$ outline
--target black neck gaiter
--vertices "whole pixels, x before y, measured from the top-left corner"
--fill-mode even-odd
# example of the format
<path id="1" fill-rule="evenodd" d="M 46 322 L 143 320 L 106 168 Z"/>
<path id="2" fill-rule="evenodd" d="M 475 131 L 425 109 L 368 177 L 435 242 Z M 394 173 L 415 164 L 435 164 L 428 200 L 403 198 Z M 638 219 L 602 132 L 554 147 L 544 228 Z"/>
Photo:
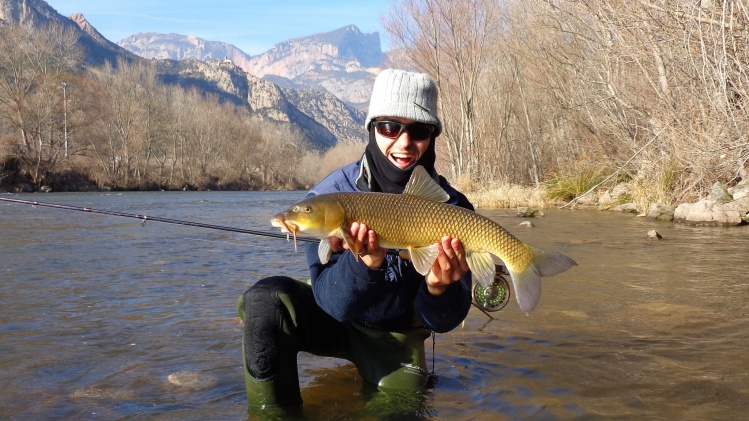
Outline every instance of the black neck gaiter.
<path id="1" fill-rule="evenodd" d="M 399 168 L 390 162 L 378 147 L 373 126 L 370 126 L 369 135 L 369 140 L 365 150 L 365 154 L 370 172 L 370 178 L 371 190 L 380 192 L 401 194 L 410 178 L 413 169 L 418 165 L 423 166 L 429 174 L 434 175 L 435 171 L 434 165 L 436 161 L 435 146 L 435 137 L 433 136 L 427 149 L 415 164 L 405 169 Z"/>

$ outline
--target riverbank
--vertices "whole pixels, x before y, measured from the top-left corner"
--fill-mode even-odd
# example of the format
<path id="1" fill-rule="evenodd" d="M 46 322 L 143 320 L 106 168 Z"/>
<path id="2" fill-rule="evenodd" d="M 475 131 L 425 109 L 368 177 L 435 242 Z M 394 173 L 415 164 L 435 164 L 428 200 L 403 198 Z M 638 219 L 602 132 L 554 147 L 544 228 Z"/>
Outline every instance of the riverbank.
<path id="1" fill-rule="evenodd" d="M 459 189 L 465 192 L 470 201 L 478 208 L 490 209 L 523 208 L 519 213 L 530 214 L 525 208 L 545 209 L 549 207 L 596 210 L 633 213 L 655 220 L 681 222 L 697 225 L 737 226 L 749 223 L 749 177 L 728 188 L 716 181 L 709 195 L 695 202 L 676 204 L 654 203 L 637 203 L 630 200 L 633 196 L 631 189 L 626 183 L 619 184 L 610 189 L 591 190 L 568 201 L 557 201 L 549 199 L 544 189 L 540 188 L 507 185 L 491 188 Z"/>
<path id="2" fill-rule="evenodd" d="M 479 186 L 474 184 L 464 185 L 456 182 L 456 188 L 464 192 L 471 202 L 479 209 L 512 209 L 521 208 L 542 209 L 551 207 L 598 210 L 633 213 L 657 220 L 683 222 L 693 224 L 731 226 L 748 224 L 749 220 L 749 177 L 729 188 L 716 181 L 708 196 L 695 202 L 678 204 L 658 203 L 638 203 L 631 200 L 634 195 L 630 186 L 626 183 L 621 183 L 609 189 L 601 188 L 592 190 L 568 200 L 562 201 L 551 199 L 543 186 L 537 187 L 510 185 Z M 72 171 L 50 176 L 42 186 L 33 186 L 24 174 L 16 172 L 11 173 L 0 179 L 0 193 L 71 192 L 83 192 L 112 191 L 113 189 L 100 185 L 85 175 Z M 194 186 L 186 185 L 179 188 L 167 188 L 155 185 L 148 188 L 130 189 L 115 189 L 121 191 L 254 191 L 265 190 L 254 188 L 247 183 L 221 184 L 215 183 L 208 186 Z M 306 189 L 301 186 L 285 186 L 283 190 Z"/>

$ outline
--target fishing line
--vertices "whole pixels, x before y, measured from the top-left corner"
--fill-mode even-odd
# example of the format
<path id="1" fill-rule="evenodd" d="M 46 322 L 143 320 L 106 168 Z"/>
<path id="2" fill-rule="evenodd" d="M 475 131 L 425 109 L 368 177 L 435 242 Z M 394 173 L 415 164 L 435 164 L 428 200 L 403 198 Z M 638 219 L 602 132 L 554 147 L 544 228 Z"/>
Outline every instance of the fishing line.
<path id="1" fill-rule="evenodd" d="M 239 228 L 174 219 L 114 211 L 85 207 L 74 206 L 42 202 L 0 197 L 0 202 L 30 205 L 35 208 L 42 207 L 99 214 L 137 219 L 141 221 L 141 225 L 144 227 L 147 221 L 151 221 L 188 226 L 217 230 L 260 236 L 274 238 L 290 239 L 287 234 Z M 314 238 L 297 236 L 296 241 L 319 243 L 319 240 Z"/>

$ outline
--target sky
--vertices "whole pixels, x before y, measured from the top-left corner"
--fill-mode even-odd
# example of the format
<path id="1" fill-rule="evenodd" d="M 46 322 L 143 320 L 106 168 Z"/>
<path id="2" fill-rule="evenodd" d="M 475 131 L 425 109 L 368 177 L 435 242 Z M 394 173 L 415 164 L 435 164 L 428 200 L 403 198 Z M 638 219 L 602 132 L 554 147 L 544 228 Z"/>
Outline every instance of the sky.
<path id="1" fill-rule="evenodd" d="M 379 0 L 336 0 L 314 1 L 292 0 L 171 0 L 46 0 L 48 4 L 64 17 L 76 13 L 82 13 L 90 24 L 109 40 L 116 43 L 134 33 L 139 32 L 174 33 L 184 35 L 193 35 L 209 41 L 218 41 L 232 44 L 248 54 L 257 55 L 270 49 L 274 44 L 291 39 L 334 30 L 352 24 L 356 26 L 364 33 L 379 32 L 383 51 L 388 50 L 387 34 L 381 24 L 381 16 L 386 14 L 391 1 Z"/>

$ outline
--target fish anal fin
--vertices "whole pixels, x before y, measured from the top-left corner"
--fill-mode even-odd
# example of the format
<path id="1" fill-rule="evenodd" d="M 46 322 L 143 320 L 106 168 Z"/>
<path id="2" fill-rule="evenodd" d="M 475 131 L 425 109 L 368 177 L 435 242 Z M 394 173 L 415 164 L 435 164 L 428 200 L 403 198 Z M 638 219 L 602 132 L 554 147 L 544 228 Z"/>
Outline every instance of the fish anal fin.
<path id="1" fill-rule="evenodd" d="M 402 194 L 417 196 L 429 200 L 439 202 L 445 202 L 449 200 L 449 195 L 445 191 L 429 174 L 424 168 L 424 167 L 420 165 L 415 167 L 409 180 Z"/>
<path id="2" fill-rule="evenodd" d="M 469 267 L 472 273 L 473 280 L 480 283 L 482 286 L 486 287 L 490 285 L 494 278 L 496 270 L 493 257 L 489 252 L 468 252 L 466 255 L 466 259 Z"/>
<path id="3" fill-rule="evenodd" d="M 416 270 L 422 275 L 426 276 L 431 269 L 439 253 L 439 245 L 435 243 L 428 246 L 408 249 L 411 259 Z"/>

